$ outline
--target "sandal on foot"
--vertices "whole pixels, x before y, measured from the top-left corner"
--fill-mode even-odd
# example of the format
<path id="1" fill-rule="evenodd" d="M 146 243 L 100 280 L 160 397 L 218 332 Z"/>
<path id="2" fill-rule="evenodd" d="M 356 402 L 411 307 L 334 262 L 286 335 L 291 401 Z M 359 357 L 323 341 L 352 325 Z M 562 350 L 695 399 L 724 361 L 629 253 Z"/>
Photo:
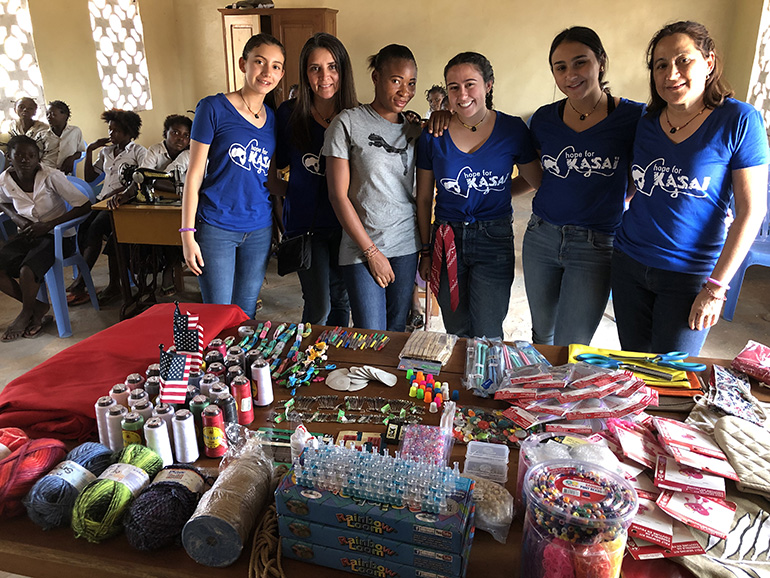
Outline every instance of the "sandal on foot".
<path id="1" fill-rule="evenodd" d="M 41 318 L 39 323 L 35 324 L 31 324 L 27 326 L 22 335 L 24 338 L 33 339 L 38 337 L 44 328 L 52 322 L 54 318 L 50 315 L 46 315 Z"/>
<path id="2" fill-rule="evenodd" d="M 79 305 L 90 302 L 90 297 L 88 293 L 71 293 L 67 295 L 67 304 L 70 306 L 74 306 Z"/>
<path id="3" fill-rule="evenodd" d="M 116 297 L 120 296 L 120 290 L 116 290 L 108 287 L 104 289 L 97 294 L 97 299 L 100 306 L 106 305 Z"/>

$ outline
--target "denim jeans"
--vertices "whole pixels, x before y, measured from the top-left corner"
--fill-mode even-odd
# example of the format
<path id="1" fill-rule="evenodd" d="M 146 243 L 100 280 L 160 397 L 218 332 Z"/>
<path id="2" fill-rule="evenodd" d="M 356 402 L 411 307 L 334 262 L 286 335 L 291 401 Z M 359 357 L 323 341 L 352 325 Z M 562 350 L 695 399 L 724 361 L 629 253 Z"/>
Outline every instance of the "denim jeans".
<path id="1" fill-rule="evenodd" d="M 350 321 L 350 306 L 346 287 L 338 261 L 339 249 L 341 237 L 341 229 L 336 230 L 315 232 L 311 238 L 312 265 L 308 270 L 298 271 L 304 302 L 302 322 L 317 325 L 348 326 Z"/>
<path id="2" fill-rule="evenodd" d="M 401 332 L 405 331 L 407 318 L 410 308 L 417 266 L 418 252 L 407 255 L 389 258 L 390 265 L 395 275 L 395 281 L 383 289 L 375 282 L 366 263 L 358 263 L 341 267 L 348 291 L 354 326 L 362 329 L 383 330 Z"/>
<path id="3" fill-rule="evenodd" d="M 459 306 L 452 312 L 448 276 L 445 259 L 442 268 L 437 299 L 440 306 L 446 331 L 462 337 L 503 337 L 502 325 L 508 310 L 515 263 L 512 222 L 510 216 L 502 219 L 469 223 L 449 223 L 454 232 L 457 252 L 457 272 L 459 292 Z M 446 224 L 438 220 L 437 225 Z"/>
<path id="4" fill-rule="evenodd" d="M 200 247 L 204 263 L 203 272 L 198 278 L 204 303 L 225 304 L 236 304 L 250 317 L 254 317 L 258 296 L 263 282 L 271 244 L 272 226 L 245 233 L 229 231 L 210 225 L 199 220 L 196 224 L 197 231 L 194 236 Z"/>
<path id="5" fill-rule="evenodd" d="M 610 271 L 614 236 L 573 225 L 556 226 L 533 214 L 529 220 L 523 241 L 522 258 L 525 286 L 532 319 L 532 343 L 566 346 L 572 343 L 589 344 L 600 322 L 608 300 L 610 289 Z"/>
<path id="6" fill-rule="evenodd" d="M 620 343 L 624 350 L 655 353 L 663 353 L 671 351 L 685 351 L 695 356 L 699 354 L 708 334 L 708 329 L 697 331 L 689 329 L 689 315 L 693 302 L 700 291 L 706 276 L 676 272 L 646 266 L 620 251 L 615 249 L 612 261 L 612 279 L 613 301 Z"/>

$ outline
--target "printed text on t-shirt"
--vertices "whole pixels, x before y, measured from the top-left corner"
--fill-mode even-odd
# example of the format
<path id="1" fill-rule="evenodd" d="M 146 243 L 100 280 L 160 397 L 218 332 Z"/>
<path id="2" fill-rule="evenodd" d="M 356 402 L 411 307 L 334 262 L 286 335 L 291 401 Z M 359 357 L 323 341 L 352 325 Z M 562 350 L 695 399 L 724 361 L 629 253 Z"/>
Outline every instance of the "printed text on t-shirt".
<path id="1" fill-rule="evenodd" d="M 477 191 L 485 195 L 492 191 L 501 191 L 505 189 L 505 184 L 510 177 L 510 173 L 503 175 L 494 175 L 488 170 L 474 171 L 471 167 L 465 166 L 459 172 L 456 179 L 447 178 L 441 179 L 441 185 L 450 193 L 466 198 L 468 197 L 471 190 Z"/>
<path id="2" fill-rule="evenodd" d="M 645 167 L 634 164 L 632 168 L 632 177 L 637 190 L 647 196 L 651 196 L 656 187 L 674 198 L 682 194 L 698 198 L 703 198 L 707 196 L 706 192 L 710 183 L 711 177 L 707 176 L 698 177 L 682 174 L 682 169 L 675 165 L 667 166 L 663 157 L 654 160 Z"/>
<path id="3" fill-rule="evenodd" d="M 246 170 L 251 171 L 252 167 L 260 174 L 267 174 L 270 161 L 270 156 L 268 151 L 264 147 L 260 147 L 257 139 L 252 139 L 245 147 L 239 143 L 233 143 L 229 149 L 229 155 L 231 160 L 237 165 Z"/>
<path id="4" fill-rule="evenodd" d="M 549 155 L 542 155 L 542 161 L 543 169 L 560 178 L 566 178 L 572 170 L 586 177 L 596 174 L 609 177 L 613 175 L 618 165 L 620 158 L 619 156 L 603 158 L 591 151 L 576 151 L 572 145 L 561 150 L 556 158 Z"/>

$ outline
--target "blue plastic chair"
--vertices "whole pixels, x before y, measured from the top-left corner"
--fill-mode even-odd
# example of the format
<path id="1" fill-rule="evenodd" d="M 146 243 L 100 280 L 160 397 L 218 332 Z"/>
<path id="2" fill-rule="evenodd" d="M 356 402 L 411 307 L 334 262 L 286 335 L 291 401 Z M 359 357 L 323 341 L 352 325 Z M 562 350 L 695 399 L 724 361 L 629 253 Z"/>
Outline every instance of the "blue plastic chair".
<path id="1" fill-rule="evenodd" d="M 73 176 L 77 176 L 77 170 L 78 164 L 82 162 L 84 160 L 86 152 L 85 151 L 85 150 L 81 152 L 80 157 L 75 160 L 73 164 L 73 169 L 71 175 Z M 87 148 L 87 144 L 85 140 L 82 141 L 82 142 L 85 148 L 86 150 Z"/>
<path id="2" fill-rule="evenodd" d="M 69 315 L 63 271 L 64 267 L 77 266 L 82 274 L 93 308 L 98 311 L 99 307 L 96 291 L 92 279 L 90 271 L 82 255 L 77 247 L 72 255 L 64 258 L 62 246 L 63 233 L 69 229 L 76 228 L 89 217 L 85 215 L 61 224 L 54 228 L 55 252 L 55 260 L 54 264 L 45 275 L 45 279 L 49 300 L 53 309 L 60 338 L 72 336 L 72 332 Z M 93 203 L 97 201 L 91 186 L 80 178 L 70 176 L 66 177 Z"/>
<path id="3" fill-rule="evenodd" d="M 745 273 L 748 268 L 753 265 L 761 265 L 766 267 L 770 267 L 770 184 L 768 190 L 768 202 L 769 208 L 762 223 L 760 230 L 747 255 L 730 283 L 731 288 L 726 295 L 726 300 L 722 315 L 727 321 L 732 321 L 736 308 Z"/>

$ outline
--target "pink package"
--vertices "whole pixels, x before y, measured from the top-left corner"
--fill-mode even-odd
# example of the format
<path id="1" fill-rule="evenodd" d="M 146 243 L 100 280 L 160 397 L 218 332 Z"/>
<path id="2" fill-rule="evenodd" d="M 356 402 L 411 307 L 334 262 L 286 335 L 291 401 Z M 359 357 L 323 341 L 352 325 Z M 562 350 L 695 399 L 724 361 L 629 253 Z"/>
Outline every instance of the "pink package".
<path id="1" fill-rule="evenodd" d="M 770 386 L 770 348 L 762 344 L 749 340 L 742 352 L 732 361 L 732 368 L 745 373 Z"/>

